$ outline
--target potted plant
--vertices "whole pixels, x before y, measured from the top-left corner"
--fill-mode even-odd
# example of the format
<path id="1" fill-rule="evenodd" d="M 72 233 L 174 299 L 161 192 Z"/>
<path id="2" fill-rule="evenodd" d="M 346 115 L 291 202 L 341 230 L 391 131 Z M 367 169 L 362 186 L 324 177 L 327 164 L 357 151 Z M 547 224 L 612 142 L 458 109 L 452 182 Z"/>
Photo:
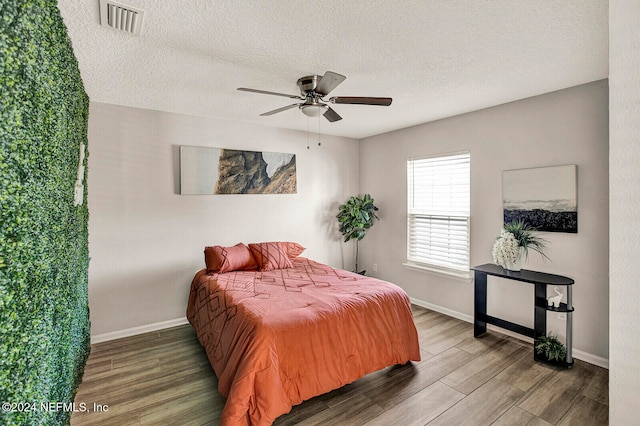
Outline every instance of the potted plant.
<path id="1" fill-rule="evenodd" d="M 545 361 L 560 362 L 565 361 L 566 355 L 566 348 L 564 344 L 558 340 L 558 338 L 551 333 L 547 335 L 538 337 L 535 341 L 534 348 L 535 346 L 535 353 L 543 357 Z"/>
<path id="2" fill-rule="evenodd" d="M 339 214 L 336 216 L 339 222 L 339 229 L 344 238 L 345 243 L 355 238 L 356 242 L 355 272 L 363 274 L 367 271 L 358 271 L 358 257 L 359 253 L 358 246 L 358 242 L 364 238 L 368 229 L 374 224 L 374 220 L 379 219 L 375 212 L 379 210 L 374 204 L 373 198 L 369 194 L 365 194 L 361 197 L 355 196 L 350 197 L 345 204 L 339 206 Z"/>
<path id="3" fill-rule="evenodd" d="M 528 250 L 531 249 L 537 252 L 544 258 L 549 260 L 545 252 L 547 241 L 536 235 L 537 229 L 526 223 L 521 219 L 504 225 L 499 236 L 493 246 L 492 254 L 494 262 L 506 269 L 517 271 L 521 270 L 521 263 L 522 257 L 528 258 Z"/>

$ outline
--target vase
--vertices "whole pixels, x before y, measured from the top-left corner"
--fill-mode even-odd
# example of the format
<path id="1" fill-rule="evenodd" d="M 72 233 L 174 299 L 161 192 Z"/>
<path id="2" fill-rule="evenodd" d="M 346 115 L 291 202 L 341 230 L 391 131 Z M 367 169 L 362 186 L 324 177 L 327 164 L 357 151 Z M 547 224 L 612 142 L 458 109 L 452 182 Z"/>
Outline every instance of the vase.
<path id="1" fill-rule="evenodd" d="M 521 271 L 522 267 L 521 266 L 522 260 L 524 256 L 524 249 L 523 247 L 519 247 L 519 251 L 514 262 L 507 260 L 506 265 L 506 269 L 512 271 Z"/>

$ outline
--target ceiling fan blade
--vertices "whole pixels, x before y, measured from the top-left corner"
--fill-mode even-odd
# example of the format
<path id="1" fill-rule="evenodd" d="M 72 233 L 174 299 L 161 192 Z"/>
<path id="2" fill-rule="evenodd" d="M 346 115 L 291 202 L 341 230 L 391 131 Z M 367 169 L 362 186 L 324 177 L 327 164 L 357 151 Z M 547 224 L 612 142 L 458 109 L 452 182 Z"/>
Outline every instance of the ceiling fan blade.
<path id="1" fill-rule="evenodd" d="M 300 105 L 298 104 L 294 104 L 283 107 L 259 115 L 262 116 L 268 116 L 273 115 L 277 113 L 285 111 L 292 108 L 297 107 Z"/>
<path id="2" fill-rule="evenodd" d="M 343 118 L 336 112 L 330 106 L 323 115 L 329 122 L 333 122 L 341 120 Z"/>
<path id="3" fill-rule="evenodd" d="M 349 104 L 370 105 L 389 106 L 392 102 L 392 98 L 370 97 L 333 97 L 329 99 L 329 102 L 336 104 Z"/>
<path id="4" fill-rule="evenodd" d="M 239 88 L 236 90 L 243 91 L 256 93 L 265 94 L 279 96 L 285 97 L 293 99 L 298 99 L 302 100 L 305 99 L 297 95 L 284 94 L 282 93 L 267 91 L 254 89 L 246 88 Z"/>
<path id="5" fill-rule="evenodd" d="M 331 71 L 327 71 L 317 84 L 315 92 L 320 94 L 324 96 L 328 94 L 346 79 L 346 77 L 340 74 Z"/>

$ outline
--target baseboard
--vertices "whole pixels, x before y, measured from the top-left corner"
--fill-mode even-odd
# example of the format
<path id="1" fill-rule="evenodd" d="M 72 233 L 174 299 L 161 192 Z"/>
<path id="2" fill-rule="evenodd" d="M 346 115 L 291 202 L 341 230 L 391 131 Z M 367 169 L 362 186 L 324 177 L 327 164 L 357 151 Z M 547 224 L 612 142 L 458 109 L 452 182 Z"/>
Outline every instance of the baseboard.
<path id="1" fill-rule="evenodd" d="M 452 317 L 462 320 L 466 322 L 473 323 L 473 316 L 465 314 L 437 305 L 432 304 L 416 298 L 410 297 L 410 302 L 418 306 L 438 312 L 446 315 Z"/>
<path id="2" fill-rule="evenodd" d="M 179 318 L 155 323 L 106 333 L 91 336 L 91 344 L 99 343 L 108 341 L 132 336 L 178 326 L 188 324 L 188 321 L 186 317 Z"/>
<path id="3" fill-rule="evenodd" d="M 572 351 L 574 358 L 579 359 L 588 363 L 604 368 L 608 370 L 609 368 L 609 359 L 591 354 L 574 348 Z"/>
<path id="4" fill-rule="evenodd" d="M 410 297 L 410 301 L 415 305 L 438 312 L 451 317 L 459 319 L 466 322 L 473 323 L 473 316 L 465 314 L 437 305 L 418 299 Z M 572 353 L 573 357 L 594 365 L 607 369 L 609 369 L 609 359 L 598 356 L 573 348 Z M 521 335 L 489 324 L 486 328 L 533 344 L 533 339 Z"/>

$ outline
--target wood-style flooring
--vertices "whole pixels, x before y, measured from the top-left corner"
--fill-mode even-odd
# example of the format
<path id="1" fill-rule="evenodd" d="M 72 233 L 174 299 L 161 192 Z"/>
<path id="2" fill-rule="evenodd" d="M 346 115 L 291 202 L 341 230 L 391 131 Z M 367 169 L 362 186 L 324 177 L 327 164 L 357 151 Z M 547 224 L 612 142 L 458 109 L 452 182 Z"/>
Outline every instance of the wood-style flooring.
<path id="1" fill-rule="evenodd" d="M 419 333 L 422 361 L 403 366 L 393 366 L 370 374 L 351 384 L 304 402 L 276 420 L 276 425 L 500 425 L 606 425 L 608 421 L 608 370 L 576 360 L 572 369 L 558 369 L 533 361 L 532 344 L 491 331 L 479 339 L 473 338 L 473 325 L 436 312 L 413 306 L 414 319 Z M 76 401 L 76 407 L 83 403 L 90 412 L 75 412 L 70 425 L 217 425 L 225 401 L 217 392 L 217 381 L 204 352 L 190 326 L 188 325 L 93 345 Z"/>

